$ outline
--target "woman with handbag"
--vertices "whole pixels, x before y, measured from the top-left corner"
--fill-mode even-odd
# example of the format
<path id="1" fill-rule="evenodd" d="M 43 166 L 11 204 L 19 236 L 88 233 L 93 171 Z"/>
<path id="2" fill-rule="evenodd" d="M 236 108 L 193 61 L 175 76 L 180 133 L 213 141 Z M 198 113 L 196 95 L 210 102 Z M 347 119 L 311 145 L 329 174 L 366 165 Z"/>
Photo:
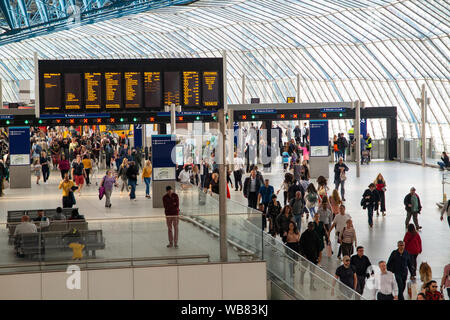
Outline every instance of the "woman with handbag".
<path id="1" fill-rule="evenodd" d="M 341 251 L 343 256 L 351 256 L 353 253 L 353 243 L 355 243 L 355 247 L 357 246 L 357 242 L 356 233 L 351 219 L 350 219 L 346 221 L 346 226 L 341 233 L 339 238 L 341 246 Z"/>
<path id="2" fill-rule="evenodd" d="M 339 161 L 335 165 L 334 170 L 335 176 L 334 181 L 336 190 L 339 190 L 339 185 L 341 186 L 341 190 L 340 192 L 342 201 L 345 201 L 345 192 L 344 185 L 346 180 L 346 176 L 345 171 L 346 173 L 349 169 L 343 161 L 343 157 L 339 157 Z"/>
<path id="3" fill-rule="evenodd" d="M 118 186 L 117 181 L 117 177 L 113 175 L 113 171 L 110 169 L 108 169 L 105 176 L 104 176 L 100 185 L 99 191 L 99 195 L 101 195 L 103 191 L 106 201 L 105 199 L 105 207 L 110 208 L 111 208 L 111 204 L 110 199 L 112 194 L 113 188 L 113 186 Z"/>
<path id="4" fill-rule="evenodd" d="M 384 178 L 380 172 L 377 177 L 374 181 L 375 186 L 376 184 L 376 189 L 378 192 L 380 200 L 380 212 L 381 210 L 383 216 L 387 215 L 386 214 L 385 211 L 386 211 L 385 204 L 385 199 L 386 183 Z M 375 208 L 377 212 L 377 216 L 379 216 L 379 208 L 378 203 Z"/>

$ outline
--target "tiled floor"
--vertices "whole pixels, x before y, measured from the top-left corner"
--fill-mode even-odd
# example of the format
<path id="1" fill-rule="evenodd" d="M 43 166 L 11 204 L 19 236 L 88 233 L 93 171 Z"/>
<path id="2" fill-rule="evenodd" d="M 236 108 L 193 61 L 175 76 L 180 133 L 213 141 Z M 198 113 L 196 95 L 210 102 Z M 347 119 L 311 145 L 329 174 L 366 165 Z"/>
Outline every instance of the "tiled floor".
<path id="1" fill-rule="evenodd" d="M 361 166 L 361 178 L 356 178 L 356 168 L 354 163 L 348 164 L 350 169 L 346 183 L 346 200 L 347 211 L 352 217 L 357 233 L 358 243 L 366 248 L 366 254 L 373 264 L 388 259 L 390 252 L 396 248 L 396 242 L 403 238 L 405 231 L 404 227 L 405 213 L 403 203 L 404 196 L 408 193 L 411 186 L 415 186 L 422 202 L 423 209 L 418 221 L 424 227 L 420 233 L 422 238 L 423 252 L 418 258 L 418 264 L 426 260 L 432 267 L 434 279 L 440 279 L 445 264 L 450 263 L 450 229 L 445 220 L 441 222 L 436 203 L 442 200 L 441 172 L 437 169 L 395 162 L 373 162 L 368 166 Z M 125 193 L 122 197 L 116 189 L 112 197 L 112 209 L 104 208 L 104 200 L 99 201 L 97 195 L 97 187 L 93 185 L 84 189 L 81 197 L 77 197 L 77 205 L 88 220 L 91 228 L 96 225 L 106 231 L 104 235 L 107 240 L 107 249 L 98 252 L 98 257 L 109 257 L 154 256 L 174 254 L 166 248 L 167 233 L 163 217 L 163 209 L 152 209 L 152 201 L 144 197 L 144 184 L 140 181 L 137 190 L 137 201 L 130 201 Z M 61 205 L 61 192 L 57 187 L 60 177 L 58 172 L 53 172 L 49 184 L 36 185 L 33 180 L 31 189 L 6 190 L 6 196 L 0 199 L 0 222 L 6 222 L 6 214 L 8 210 L 34 208 L 52 208 Z M 387 217 L 374 217 L 374 228 L 370 229 L 367 222 L 367 213 L 363 211 L 359 205 L 362 194 L 380 171 L 387 181 L 386 205 L 387 209 Z M 217 239 L 212 237 L 188 223 L 180 222 L 180 240 L 183 244 L 178 254 L 196 254 L 216 252 L 217 258 L 219 249 Z M 3 224 L 0 242 L 7 250 L 0 250 L 0 262 L 14 263 L 15 258 L 11 256 L 11 248 L 6 245 L 6 229 Z M 279 165 L 273 167 L 272 173 L 264 173 L 277 191 L 283 177 L 283 172 Z M 322 264 L 324 269 L 333 274 L 340 261 L 334 258 L 324 258 Z M 231 189 L 232 200 L 245 205 L 246 201 L 241 192 L 237 192 Z M 237 259 L 237 253 L 230 249 L 229 254 L 231 258 Z M 332 176 L 332 164 L 330 164 L 330 176 Z M 304 229 L 306 223 L 305 218 L 302 225 Z M 280 193 L 280 203 L 284 196 Z"/>

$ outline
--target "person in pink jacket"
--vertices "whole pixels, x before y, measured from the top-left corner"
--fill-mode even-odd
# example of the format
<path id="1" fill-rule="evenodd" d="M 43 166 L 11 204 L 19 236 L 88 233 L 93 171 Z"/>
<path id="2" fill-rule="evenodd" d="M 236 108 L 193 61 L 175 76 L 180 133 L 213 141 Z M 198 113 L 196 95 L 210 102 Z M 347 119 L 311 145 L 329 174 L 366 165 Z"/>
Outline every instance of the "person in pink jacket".
<path id="1" fill-rule="evenodd" d="M 409 254 L 411 257 L 411 262 L 412 268 L 417 269 L 417 257 L 422 251 L 422 245 L 421 238 L 419 234 L 416 230 L 414 224 L 409 224 L 408 226 L 408 230 L 405 235 L 404 237 L 405 249 Z"/>

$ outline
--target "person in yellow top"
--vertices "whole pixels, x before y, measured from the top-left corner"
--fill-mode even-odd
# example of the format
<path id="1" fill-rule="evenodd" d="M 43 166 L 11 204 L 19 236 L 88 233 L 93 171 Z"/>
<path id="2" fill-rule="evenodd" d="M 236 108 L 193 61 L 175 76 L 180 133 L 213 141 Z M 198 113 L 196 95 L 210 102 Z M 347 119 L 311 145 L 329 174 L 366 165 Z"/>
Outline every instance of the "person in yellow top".
<path id="1" fill-rule="evenodd" d="M 150 188 L 152 173 L 152 165 L 150 160 L 145 161 L 145 165 L 142 172 L 142 180 L 145 182 L 146 186 L 146 198 L 151 198 L 150 193 Z"/>
<path id="2" fill-rule="evenodd" d="M 69 247 L 73 250 L 73 254 L 72 259 L 75 260 L 81 260 L 83 257 L 82 249 L 83 250 L 85 246 L 85 245 L 79 243 L 73 242 L 69 244 Z"/>
<path id="3" fill-rule="evenodd" d="M 74 183 L 73 181 L 69 179 L 69 176 L 67 172 L 64 176 L 64 180 L 61 181 L 59 185 L 59 189 L 62 189 L 62 196 L 63 196 L 62 200 L 63 204 L 63 208 L 73 208 L 71 207 L 75 204 L 74 201 L 74 196 L 72 190 L 73 185 L 74 187 Z"/>
<path id="4" fill-rule="evenodd" d="M 86 185 L 90 185 L 90 172 L 92 168 L 92 161 L 89 154 L 88 154 L 84 156 L 82 161 L 86 174 Z"/>

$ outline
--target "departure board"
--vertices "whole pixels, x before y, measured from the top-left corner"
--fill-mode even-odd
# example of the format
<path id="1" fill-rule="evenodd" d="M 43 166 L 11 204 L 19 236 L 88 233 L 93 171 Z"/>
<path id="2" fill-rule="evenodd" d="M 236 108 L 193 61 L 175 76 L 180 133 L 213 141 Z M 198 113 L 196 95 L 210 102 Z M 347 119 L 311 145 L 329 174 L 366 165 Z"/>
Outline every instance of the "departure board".
<path id="1" fill-rule="evenodd" d="M 44 91 L 44 102 L 45 110 L 61 110 L 61 73 L 43 73 Z"/>
<path id="2" fill-rule="evenodd" d="M 160 72 L 144 72 L 144 82 L 145 104 L 145 108 L 150 109 L 161 109 L 161 81 Z"/>
<path id="3" fill-rule="evenodd" d="M 81 110 L 81 74 L 77 73 L 66 73 L 64 76 L 65 98 L 65 110 Z"/>
<path id="4" fill-rule="evenodd" d="M 87 110 L 91 109 L 95 110 L 101 108 L 101 98 L 102 78 L 102 74 L 98 72 L 96 73 L 84 73 L 84 93 L 85 107 Z"/>
<path id="5" fill-rule="evenodd" d="M 140 108 L 142 104 L 142 92 L 141 73 L 139 72 L 124 72 L 125 92 L 125 109 L 133 109 Z"/>
<path id="6" fill-rule="evenodd" d="M 215 107 L 219 105 L 219 85 L 218 81 L 219 79 L 217 70 L 212 72 L 203 72 L 203 78 L 202 89 L 203 95 L 203 105 L 206 107 Z"/>
<path id="7" fill-rule="evenodd" d="M 146 119 L 150 119 L 158 112 L 165 112 L 165 107 L 173 104 L 183 107 L 185 111 L 199 112 L 208 111 L 215 112 L 224 107 L 223 68 L 223 58 L 156 58 L 154 59 L 85 59 L 39 60 L 37 68 L 39 74 L 37 79 L 39 87 L 39 108 L 36 108 L 36 114 L 62 116 L 65 110 L 67 115 L 84 118 L 87 112 L 91 118 L 100 115 L 96 123 L 103 123 L 99 118 L 110 116 L 113 122 L 117 119 L 133 119 L 137 122 Z"/>
<path id="8" fill-rule="evenodd" d="M 120 109 L 122 104 L 121 85 L 121 72 L 105 72 L 105 89 L 106 109 Z"/>
<path id="9" fill-rule="evenodd" d="M 195 71 L 183 71 L 183 98 L 184 106 L 200 106 L 200 77 L 199 72 Z"/>
<path id="10" fill-rule="evenodd" d="M 180 73 L 178 72 L 164 72 L 164 105 L 168 105 L 170 106 L 171 104 L 180 105 Z"/>

